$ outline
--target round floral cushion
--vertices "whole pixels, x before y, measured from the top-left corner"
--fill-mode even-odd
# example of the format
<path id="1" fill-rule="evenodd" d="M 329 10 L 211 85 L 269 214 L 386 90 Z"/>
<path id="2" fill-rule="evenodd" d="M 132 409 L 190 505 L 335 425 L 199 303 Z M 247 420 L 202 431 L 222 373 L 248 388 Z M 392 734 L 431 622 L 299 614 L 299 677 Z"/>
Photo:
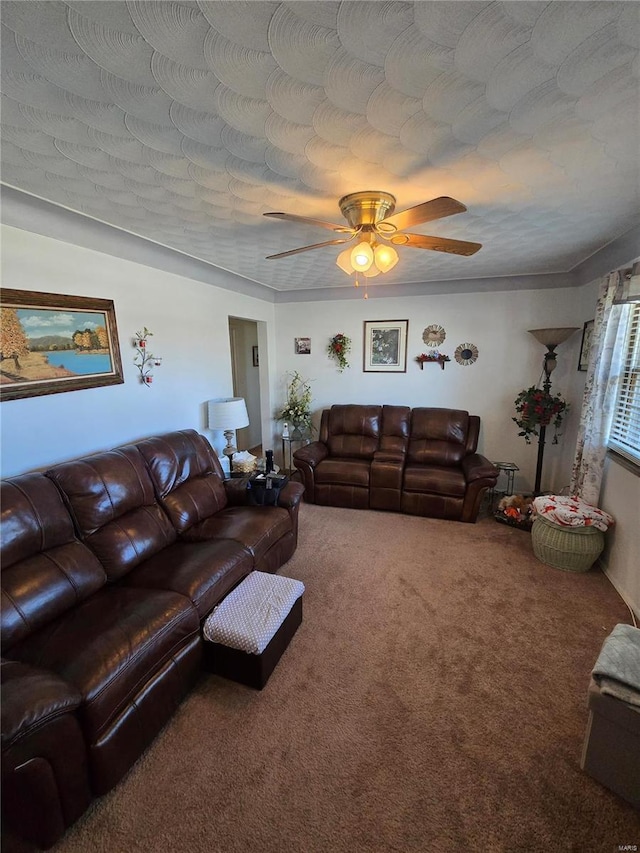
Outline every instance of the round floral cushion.
<path id="1" fill-rule="evenodd" d="M 583 527 L 592 526 L 604 532 L 615 523 L 613 517 L 604 511 L 587 503 L 579 497 L 567 496 L 546 495 L 535 498 L 532 505 L 534 514 L 538 515 L 555 524 L 567 527 Z"/>

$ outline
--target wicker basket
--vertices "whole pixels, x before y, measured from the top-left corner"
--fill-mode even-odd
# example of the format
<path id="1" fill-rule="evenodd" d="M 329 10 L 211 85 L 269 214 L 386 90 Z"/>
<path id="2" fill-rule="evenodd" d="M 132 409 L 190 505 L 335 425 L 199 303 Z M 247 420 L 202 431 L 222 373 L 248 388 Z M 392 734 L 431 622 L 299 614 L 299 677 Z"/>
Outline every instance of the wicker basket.
<path id="1" fill-rule="evenodd" d="M 541 562 L 564 571 L 585 572 L 589 570 L 601 553 L 604 547 L 604 533 L 593 526 L 583 527 L 565 527 L 557 525 L 538 515 L 534 520 L 531 535 L 534 554 Z"/>

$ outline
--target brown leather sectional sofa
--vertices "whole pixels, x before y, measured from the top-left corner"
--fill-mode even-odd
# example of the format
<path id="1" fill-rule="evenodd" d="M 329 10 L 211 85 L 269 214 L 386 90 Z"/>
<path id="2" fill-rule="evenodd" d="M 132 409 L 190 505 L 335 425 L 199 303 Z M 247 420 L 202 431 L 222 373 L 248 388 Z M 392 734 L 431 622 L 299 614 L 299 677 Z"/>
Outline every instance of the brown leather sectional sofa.
<path id="1" fill-rule="evenodd" d="M 45 473 L 31 473 L 5 480 L 2 485 L 1 599 L 2 656 L 2 771 L 3 849 L 8 850 L 17 836 L 46 849 L 81 815 L 93 797 L 112 789 L 161 729 L 198 675 L 202 656 L 201 623 L 217 603 L 252 569 L 274 572 L 296 551 L 301 484 L 289 483 L 280 493 L 279 507 L 248 506 L 245 482 L 225 479 L 218 459 L 206 439 L 191 429 L 171 433 L 56 466 Z"/>
<path id="2" fill-rule="evenodd" d="M 318 440 L 297 450 L 292 457 L 305 485 L 305 502 L 342 507 L 385 510 L 475 523 L 484 491 L 495 485 L 499 472 L 491 462 L 476 452 L 481 419 L 462 410 L 439 408 L 414 408 L 386 405 L 335 405 L 323 411 Z"/>

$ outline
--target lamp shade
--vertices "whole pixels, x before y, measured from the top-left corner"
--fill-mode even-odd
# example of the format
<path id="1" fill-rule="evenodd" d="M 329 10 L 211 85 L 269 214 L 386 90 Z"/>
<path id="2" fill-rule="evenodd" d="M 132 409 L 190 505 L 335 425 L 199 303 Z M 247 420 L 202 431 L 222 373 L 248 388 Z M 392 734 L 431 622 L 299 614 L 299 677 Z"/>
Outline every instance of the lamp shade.
<path id="1" fill-rule="evenodd" d="M 368 242 L 363 241 L 351 250 L 351 256 L 350 260 L 354 270 L 362 272 L 369 269 L 373 262 L 373 251 Z"/>
<path id="2" fill-rule="evenodd" d="M 355 271 L 351 263 L 351 248 L 347 248 L 341 252 L 338 256 L 336 260 L 336 264 L 348 275 L 352 274 Z"/>
<path id="3" fill-rule="evenodd" d="M 383 273 L 390 271 L 398 262 L 398 254 L 392 246 L 384 245 L 377 245 L 374 250 L 374 262 L 377 268 Z"/>
<path id="4" fill-rule="evenodd" d="M 225 398 L 209 401 L 208 406 L 208 424 L 210 429 L 219 430 L 234 430 L 249 426 L 249 420 L 244 398 L 240 397 L 233 398 Z"/>
<path id="5" fill-rule="evenodd" d="M 578 330 L 578 327 L 564 327 L 562 328 L 553 328 L 530 330 L 529 331 L 542 345 L 549 347 L 555 347 L 567 340 L 574 332 Z"/>

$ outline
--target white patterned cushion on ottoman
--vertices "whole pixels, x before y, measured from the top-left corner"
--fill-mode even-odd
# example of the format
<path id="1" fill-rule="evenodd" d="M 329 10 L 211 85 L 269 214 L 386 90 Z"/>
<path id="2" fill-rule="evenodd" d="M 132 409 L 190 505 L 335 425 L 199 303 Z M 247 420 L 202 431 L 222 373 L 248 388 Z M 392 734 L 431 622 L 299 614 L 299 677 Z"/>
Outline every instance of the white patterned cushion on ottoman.
<path id="1" fill-rule="evenodd" d="M 302 598 L 305 588 L 302 582 L 286 577 L 255 571 L 247 577 L 213 610 L 202 627 L 205 640 L 205 659 L 212 671 L 254 687 L 262 688 L 302 620 Z"/>

